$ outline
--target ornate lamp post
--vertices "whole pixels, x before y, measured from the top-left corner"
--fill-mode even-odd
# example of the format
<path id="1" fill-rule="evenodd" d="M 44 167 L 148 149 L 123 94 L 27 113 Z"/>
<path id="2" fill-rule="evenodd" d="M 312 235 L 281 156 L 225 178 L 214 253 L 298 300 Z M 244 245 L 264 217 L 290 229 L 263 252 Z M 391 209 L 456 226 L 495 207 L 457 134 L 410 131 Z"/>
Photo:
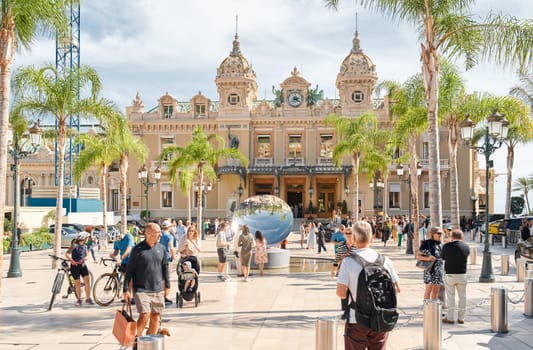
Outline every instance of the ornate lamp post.
<path id="1" fill-rule="evenodd" d="M 409 200 L 408 209 L 408 229 L 406 249 L 406 254 L 414 254 L 413 247 L 413 237 L 412 226 L 413 228 L 412 221 L 413 221 L 412 214 L 412 201 L 411 178 L 411 173 L 410 168 L 407 168 L 408 177 L 407 182 L 409 191 L 408 194 L 408 202 Z M 398 177 L 402 177 L 404 173 L 403 165 L 400 162 L 397 166 L 396 170 Z M 417 164 L 416 174 L 418 178 L 422 172 L 422 167 L 418 162 Z"/>
<path id="2" fill-rule="evenodd" d="M 161 177 L 161 171 L 159 167 L 156 168 L 153 173 L 149 174 L 147 167 L 144 165 L 138 172 L 138 177 L 141 183 L 144 187 L 145 205 L 145 220 L 148 221 L 150 216 L 149 213 L 148 198 L 149 192 L 149 188 L 157 184 Z M 151 182 L 150 177 L 156 181 Z"/>
<path id="3" fill-rule="evenodd" d="M 207 186 L 203 183 L 202 182 L 202 187 L 200 190 L 198 185 L 195 185 L 194 190 L 197 194 L 198 196 L 202 196 L 202 207 L 205 207 L 206 203 L 206 197 L 207 193 L 212 191 L 213 187 L 212 183 L 208 183 Z M 204 240 L 206 239 L 205 233 L 206 230 L 201 222 L 202 218 L 198 219 L 197 227 L 200 228 L 201 226 L 201 239 Z"/>
<path id="4" fill-rule="evenodd" d="M 492 264 L 492 254 L 490 250 L 488 229 L 489 227 L 489 179 L 491 163 L 490 156 L 497 149 L 501 147 L 503 142 L 507 137 L 509 123 L 505 118 L 505 116 L 500 114 L 495 110 L 487 119 L 487 125 L 484 129 L 484 136 L 482 145 L 479 146 L 471 144 L 475 125 L 468 116 L 461 124 L 461 134 L 464 141 L 468 147 L 485 156 L 485 196 L 486 209 L 485 218 L 485 228 L 486 226 L 481 274 L 479 278 L 479 282 L 493 282 L 494 278 Z"/>
<path id="5" fill-rule="evenodd" d="M 15 132 L 8 136 L 8 144 L 12 145 L 8 147 L 8 151 L 14 162 L 12 166 L 14 185 L 13 202 L 13 223 L 11 247 L 11 253 L 9 271 L 8 269 L 7 277 L 12 278 L 17 277 L 21 277 L 22 273 L 20 269 L 20 251 L 17 232 L 19 202 L 18 198 L 19 188 L 19 159 L 27 157 L 28 155 L 36 153 L 41 142 L 41 137 L 42 131 L 39 126 L 39 121 L 37 121 L 29 130 L 31 149 L 25 149 L 26 142 L 20 146 L 19 141 L 18 134 Z"/>

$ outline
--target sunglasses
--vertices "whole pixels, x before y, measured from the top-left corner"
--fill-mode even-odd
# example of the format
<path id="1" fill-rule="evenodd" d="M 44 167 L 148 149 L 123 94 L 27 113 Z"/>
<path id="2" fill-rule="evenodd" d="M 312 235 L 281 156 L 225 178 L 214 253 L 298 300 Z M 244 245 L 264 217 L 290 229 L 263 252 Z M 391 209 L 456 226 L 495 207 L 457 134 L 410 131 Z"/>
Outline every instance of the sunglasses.
<path id="1" fill-rule="evenodd" d="M 441 235 L 444 233 L 442 232 L 437 232 L 434 234 Z"/>

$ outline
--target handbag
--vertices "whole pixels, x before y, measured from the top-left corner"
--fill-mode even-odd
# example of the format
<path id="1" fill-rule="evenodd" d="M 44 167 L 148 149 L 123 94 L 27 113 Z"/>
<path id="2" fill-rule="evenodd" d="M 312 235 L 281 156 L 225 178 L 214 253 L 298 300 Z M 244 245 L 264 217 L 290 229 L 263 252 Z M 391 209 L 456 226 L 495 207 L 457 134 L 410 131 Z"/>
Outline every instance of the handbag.
<path id="1" fill-rule="evenodd" d="M 133 319 L 132 314 L 131 304 L 127 302 L 127 308 L 125 302 L 121 310 L 117 310 L 116 313 L 112 332 L 115 337 L 122 346 L 130 344 L 135 338 L 137 331 L 137 322 Z"/>
<path id="2" fill-rule="evenodd" d="M 416 264 L 416 268 L 417 267 L 423 270 L 428 271 L 432 268 L 435 261 L 436 260 L 429 261 L 425 261 L 417 260 Z"/>

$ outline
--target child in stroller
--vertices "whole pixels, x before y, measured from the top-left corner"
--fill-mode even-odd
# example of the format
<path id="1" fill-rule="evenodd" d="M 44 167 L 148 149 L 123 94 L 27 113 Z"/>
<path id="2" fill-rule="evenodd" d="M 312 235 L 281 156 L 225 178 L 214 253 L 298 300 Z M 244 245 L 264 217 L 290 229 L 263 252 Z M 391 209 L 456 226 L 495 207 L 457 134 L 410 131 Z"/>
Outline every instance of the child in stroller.
<path id="1" fill-rule="evenodd" d="M 200 300 L 200 293 L 198 290 L 198 276 L 199 266 L 197 258 L 194 256 L 188 256 L 184 258 L 181 258 L 177 266 L 178 282 L 178 291 L 176 294 L 176 306 L 179 308 L 183 307 L 184 300 L 186 301 L 190 301 L 194 300 L 196 308 Z"/>

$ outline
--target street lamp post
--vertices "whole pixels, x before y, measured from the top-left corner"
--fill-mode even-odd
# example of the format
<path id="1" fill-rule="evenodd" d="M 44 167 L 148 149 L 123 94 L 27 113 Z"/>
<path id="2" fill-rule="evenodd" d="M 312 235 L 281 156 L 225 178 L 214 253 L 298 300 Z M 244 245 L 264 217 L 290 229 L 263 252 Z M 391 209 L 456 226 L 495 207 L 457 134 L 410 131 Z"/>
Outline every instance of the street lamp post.
<path id="1" fill-rule="evenodd" d="M 412 208 L 412 204 L 413 198 L 412 200 L 411 177 L 411 173 L 410 168 L 407 168 L 408 177 L 407 181 L 408 185 L 408 221 L 406 224 L 408 225 L 406 245 L 406 254 L 414 254 L 413 245 L 413 230 L 412 232 L 413 227 Z M 404 169 L 401 163 L 397 166 L 396 170 L 399 177 L 403 176 Z M 417 163 L 417 167 L 416 172 L 417 177 L 421 175 L 422 169 L 419 163 Z"/>
<path id="2" fill-rule="evenodd" d="M 489 180 L 491 163 L 490 156 L 497 149 L 501 147 L 503 142 L 507 137 L 509 123 L 505 118 L 505 116 L 500 114 L 495 110 L 487 119 L 487 125 L 484 129 L 483 145 L 479 146 L 473 145 L 471 143 L 473 136 L 474 124 L 468 116 L 461 124 L 461 131 L 462 137 L 468 147 L 485 156 L 485 194 L 486 196 L 485 201 L 486 205 L 485 218 L 485 235 L 482 267 L 479 282 L 491 282 L 495 281 L 492 266 L 492 254 L 490 250 L 489 239 Z"/>
<path id="3" fill-rule="evenodd" d="M 27 156 L 36 152 L 41 142 L 41 134 L 42 132 L 39 126 L 39 121 L 37 121 L 29 130 L 31 144 L 32 148 L 26 151 L 23 146 L 19 144 L 19 138 L 17 133 L 13 132 L 11 141 L 8 135 L 8 144 L 14 143 L 12 147 L 8 148 L 9 153 L 13 159 L 14 163 L 12 167 L 14 184 L 13 207 L 13 222 L 11 248 L 10 264 L 7 276 L 9 278 L 22 277 L 22 272 L 20 268 L 20 249 L 18 239 L 17 230 L 18 216 L 19 202 L 18 198 L 19 188 L 18 174 L 19 168 L 19 159 L 27 157 Z"/>
<path id="4" fill-rule="evenodd" d="M 196 184 L 194 189 L 198 196 L 201 196 L 202 202 L 201 206 L 205 206 L 206 204 L 206 198 L 207 192 L 211 192 L 213 188 L 213 186 L 210 182 L 205 188 L 206 185 L 202 182 L 202 186 L 200 189 L 198 185 L 197 186 Z M 197 219 L 198 222 L 197 225 L 201 230 L 201 239 L 204 240 L 206 239 L 206 229 L 200 220 L 204 220 L 199 216 Z M 198 209 L 202 209 L 204 208 L 200 208 Z"/>
<path id="5" fill-rule="evenodd" d="M 138 172 L 138 177 L 144 187 L 145 205 L 145 219 L 148 223 L 149 216 L 150 218 L 149 211 L 148 198 L 149 192 L 149 188 L 157 184 L 161 177 L 161 171 L 159 167 L 156 168 L 152 174 L 149 174 L 147 167 L 144 165 Z M 156 181 L 152 182 L 150 180 L 150 175 Z"/>

